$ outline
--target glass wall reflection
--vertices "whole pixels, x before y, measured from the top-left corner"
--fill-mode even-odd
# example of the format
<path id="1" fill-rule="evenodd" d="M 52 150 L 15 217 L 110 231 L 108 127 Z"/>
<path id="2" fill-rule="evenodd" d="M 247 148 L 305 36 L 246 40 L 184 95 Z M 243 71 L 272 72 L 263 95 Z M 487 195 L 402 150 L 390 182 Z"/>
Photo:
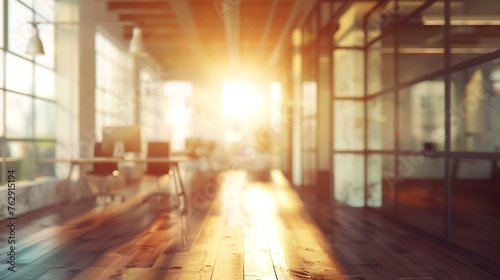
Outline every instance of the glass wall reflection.
<path id="1" fill-rule="evenodd" d="M 434 1 L 394 1 L 356 2 L 332 22 L 333 28 L 313 29 L 315 19 L 323 27 L 327 25 L 328 12 L 322 12 L 319 20 L 312 16 L 308 21 L 307 47 L 302 50 L 305 65 L 319 60 L 319 73 L 308 71 L 301 77 L 309 82 L 331 74 L 331 81 L 328 85 L 332 91 L 330 107 L 331 135 L 330 186 L 335 200 L 351 206 L 367 206 L 392 215 L 405 223 L 443 238 L 490 260 L 500 261 L 494 242 L 499 239 L 498 207 L 500 200 L 500 170 L 500 34 L 498 30 L 499 0 L 467 0 L 451 1 L 439 0 Z M 314 132 L 321 138 L 321 125 L 315 126 L 308 120 L 303 120 L 301 130 L 304 141 L 304 177 L 308 176 L 308 163 L 320 158 L 319 153 L 307 144 L 313 138 L 309 133 Z M 317 52 L 331 55 L 331 61 L 325 56 L 316 61 Z M 445 26 L 445 13 L 450 11 L 450 26 Z M 446 201 L 446 186 L 452 193 L 452 201 Z M 452 212 L 446 212 L 450 202 L 453 207 Z M 444 64 L 448 49 L 450 61 Z M 320 82 L 319 95 L 325 86 Z M 314 101 L 322 100 L 320 94 Z M 449 171 L 445 177 L 446 163 Z"/>
<path id="2" fill-rule="evenodd" d="M 408 151 L 421 151 L 425 149 L 438 150 L 444 150 L 445 134 L 445 112 L 444 108 L 445 96 L 445 85 L 443 79 L 437 79 L 430 81 L 424 81 L 405 89 L 401 90 L 399 96 L 399 112 L 400 120 L 399 125 L 400 149 Z"/>
<path id="3" fill-rule="evenodd" d="M 398 163 L 397 191 L 398 209 L 398 218 L 412 225 L 436 235 L 443 236 L 444 232 L 445 206 L 444 194 L 445 180 L 445 161 L 441 158 L 434 158 L 426 157 L 420 153 L 416 152 L 408 156 L 400 156 Z"/>
<path id="4" fill-rule="evenodd" d="M 334 194 L 335 200 L 344 203 L 348 205 L 357 207 L 364 206 L 364 199 L 365 195 L 364 188 L 364 155 L 360 154 L 336 154 L 334 157 Z"/>
<path id="5" fill-rule="evenodd" d="M 339 100 L 334 102 L 335 123 L 334 124 L 334 148 L 337 150 L 362 150 L 364 147 L 364 103 L 360 101 L 346 100 Z"/>
<path id="6" fill-rule="evenodd" d="M 500 221 L 497 216 L 500 211 L 500 166 L 500 160 L 457 159 L 454 159 L 452 166 L 453 189 L 452 212 L 453 218 L 452 223 L 453 241 L 462 246 L 470 250 L 481 254 L 495 260 L 500 260 L 500 250 L 498 250 L 498 240 L 500 240 Z"/>
<path id="7" fill-rule="evenodd" d="M 451 116 L 452 150 L 456 151 L 479 152 L 500 152 L 500 65 L 499 60 L 495 60 L 454 73 L 452 76 L 453 89 L 451 98 L 452 102 L 451 109 Z"/>
<path id="8" fill-rule="evenodd" d="M 399 82 L 409 82 L 431 73 L 444 69 L 444 30 L 444 25 L 435 25 L 427 24 L 425 18 L 429 15 L 439 15 L 444 16 L 444 1 L 435 1 L 434 3 L 418 13 L 414 14 L 403 22 L 398 24 L 398 50 L 399 54 L 398 63 L 398 68 Z"/>
<path id="9" fill-rule="evenodd" d="M 394 145 L 394 94 L 391 93 L 378 96 L 368 101 L 368 150 L 394 150 L 395 146 Z"/>
<path id="10" fill-rule="evenodd" d="M 374 154 L 370 154 L 368 157 L 367 167 L 368 166 L 367 180 L 368 185 L 367 194 L 367 206 L 380 208 L 382 210 L 391 212 L 394 211 L 395 201 L 395 182 L 396 177 L 394 171 L 394 155 Z"/>

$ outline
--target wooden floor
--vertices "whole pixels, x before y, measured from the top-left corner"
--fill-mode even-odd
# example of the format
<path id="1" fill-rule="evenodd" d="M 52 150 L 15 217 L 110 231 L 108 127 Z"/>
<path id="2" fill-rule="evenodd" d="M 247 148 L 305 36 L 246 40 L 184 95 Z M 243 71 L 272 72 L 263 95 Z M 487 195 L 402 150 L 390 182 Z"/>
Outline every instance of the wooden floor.
<path id="1" fill-rule="evenodd" d="M 3 223 L 0 232 L 0 279 L 216 279 L 334 279 L 343 280 L 378 279 L 389 280 L 434 279 L 477 280 L 498 279 L 498 271 L 486 267 L 434 241 L 411 234 L 370 211 L 344 207 L 337 208 L 333 211 L 318 211 L 315 216 L 325 222 L 326 236 L 320 231 L 307 212 L 304 205 L 280 172 L 273 171 L 270 181 L 251 181 L 244 170 L 224 173 L 219 181 L 197 175 L 191 181 L 189 225 L 190 233 L 187 246 L 183 248 L 178 243 L 180 228 L 177 216 L 158 209 L 152 204 L 142 204 L 140 196 L 132 196 L 122 203 L 96 207 L 89 202 L 31 213 L 18 218 L 16 257 L 16 273 L 8 272 L 6 258 L 8 249 L 6 228 Z"/>

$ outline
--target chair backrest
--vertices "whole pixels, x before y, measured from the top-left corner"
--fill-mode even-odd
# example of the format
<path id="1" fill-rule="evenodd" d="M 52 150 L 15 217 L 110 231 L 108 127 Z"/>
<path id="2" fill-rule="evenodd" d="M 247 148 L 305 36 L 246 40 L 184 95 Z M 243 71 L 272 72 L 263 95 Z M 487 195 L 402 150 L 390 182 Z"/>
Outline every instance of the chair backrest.
<path id="1" fill-rule="evenodd" d="M 197 153 L 202 146 L 202 141 L 200 138 L 196 138 L 195 137 L 191 138 L 186 138 L 185 141 L 185 149 L 184 154 L 188 156 L 197 156 Z"/>
<path id="2" fill-rule="evenodd" d="M 147 157 L 149 158 L 166 157 L 170 157 L 170 142 L 148 142 L 148 146 Z M 167 174 L 170 170 L 170 165 L 167 163 L 147 163 L 147 168 L 146 173 L 153 175 L 162 175 Z"/>
<path id="3" fill-rule="evenodd" d="M 215 141 L 212 141 L 202 140 L 199 146 L 200 150 L 199 151 L 201 152 L 203 156 L 207 156 L 211 155 L 211 154 L 215 148 Z"/>
<path id="4" fill-rule="evenodd" d="M 118 170 L 118 163 L 116 162 L 100 162 L 98 163 L 93 163 L 93 169 L 92 173 L 97 174 L 108 175 L 112 174 L 115 170 Z M 102 148 L 102 143 L 98 142 L 97 141 L 94 145 L 94 157 L 108 157 L 113 156 L 108 153 L 105 152 Z"/>

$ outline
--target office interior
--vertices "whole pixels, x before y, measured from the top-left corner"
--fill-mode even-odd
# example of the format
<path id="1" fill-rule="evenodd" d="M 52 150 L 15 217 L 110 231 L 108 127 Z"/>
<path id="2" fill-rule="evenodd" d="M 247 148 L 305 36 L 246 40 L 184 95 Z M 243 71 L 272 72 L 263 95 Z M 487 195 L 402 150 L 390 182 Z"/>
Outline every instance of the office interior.
<path id="1" fill-rule="evenodd" d="M 461 276 L 462 266 L 444 278 L 429 273 L 417 279 L 499 279 L 500 264 L 500 0 L 268 0 L 147 0 L 5 0 L 0 2 L 0 174 L 1 220 L 9 221 L 9 170 L 15 170 L 16 213 L 22 230 L 22 218 L 94 201 L 93 189 L 99 191 L 99 179 L 81 180 L 86 174 L 84 168 L 75 168 L 68 179 L 70 164 L 49 159 L 93 158 L 95 142 L 105 142 L 105 128 L 126 127 L 140 129 L 121 139 L 140 139 L 131 150 L 120 147 L 129 157 L 146 157 L 148 142 L 169 141 L 171 156 L 186 156 L 193 139 L 213 145 L 209 152 L 197 150 L 202 156 L 180 164 L 180 175 L 186 184 L 196 184 L 196 172 L 218 174 L 246 172 L 248 180 L 285 182 L 297 194 L 325 239 L 331 236 L 324 230 L 336 211 L 365 211 L 356 218 L 388 223 L 473 260 L 475 269 L 485 276 Z M 144 164 L 124 162 L 113 184 L 132 189 L 148 181 L 154 190 L 156 182 L 145 180 Z M 387 276 L 376 276 L 358 268 L 354 279 L 394 279 Z M 28 47 L 41 47 L 32 42 L 38 35 L 44 54 L 29 54 Z M 267 197 L 254 203 L 278 204 L 279 197 Z M 16 277 L 4 262 L 0 276 Z M 316 279 L 290 270 L 290 277 Z M 330 256 L 336 252 L 336 246 L 326 246 Z M 111 207 L 124 202 L 114 202 L 96 207 Z M 197 235 L 193 232 L 190 243 L 195 244 Z M 9 236 L 4 226 L 1 238 Z M 115 153 L 116 147 L 108 147 L 108 152 Z"/>

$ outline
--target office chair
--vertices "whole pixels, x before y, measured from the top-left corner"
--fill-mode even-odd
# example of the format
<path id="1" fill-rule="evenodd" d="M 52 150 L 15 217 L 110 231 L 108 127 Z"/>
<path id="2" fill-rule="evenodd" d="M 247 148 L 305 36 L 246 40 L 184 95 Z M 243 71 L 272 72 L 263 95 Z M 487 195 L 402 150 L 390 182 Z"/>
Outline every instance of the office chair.
<path id="1" fill-rule="evenodd" d="M 200 157 L 202 157 L 208 168 L 208 171 L 211 172 L 213 171 L 211 160 L 212 155 L 216 147 L 216 142 L 214 141 L 202 141 L 201 146 L 201 152 Z"/>
<path id="2" fill-rule="evenodd" d="M 103 199 L 106 204 L 115 198 L 115 195 L 110 193 L 108 186 L 106 182 L 109 176 L 115 177 L 119 175 L 118 166 L 118 162 L 97 162 L 92 164 L 92 170 L 86 173 L 86 175 L 94 176 L 102 178 L 97 195 L 97 199 Z M 106 153 L 102 148 L 102 143 L 96 142 L 94 145 L 94 157 L 108 157 L 113 156 Z M 120 198 L 123 199 L 123 197 Z"/>
<path id="3" fill-rule="evenodd" d="M 169 174 L 171 169 L 169 163 L 156 163 L 148 162 L 146 165 L 146 170 L 144 173 L 144 175 L 156 177 L 157 187 L 157 191 L 149 195 L 142 200 L 144 201 L 149 200 L 152 196 L 156 196 L 158 203 L 166 194 L 166 192 L 161 192 L 160 179 L 164 176 Z M 147 155 L 148 158 L 169 157 L 170 155 L 170 142 L 148 142 L 148 146 Z"/>
<path id="4" fill-rule="evenodd" d="M 165 210 L 167 211 L 178 210 L 180 222 L 180 235 L 181 241 L 177 244 L 183 247 L 186 245 L 189 234 L 187 230 L 187 214 L 188 214 L 185 202 L 185 194 L 177 188 L 177 184 L 179 177 L 176 178 L 176 173 L 172 173 L 176 188 L 175 195 L 171 195 L 165 191 L 161 191 L 160 181 L 163 176 L 170 174 L 171 166 L 167 163 L 156 163 L 148 162 L 146 165 L 146 170 L 143 175 L 156 177 L 157 185 L 157 191 L 143 198 L 143 202 L 149 201 L 150 203 L 152 197 L 157 198 L 152 201 L 156 203 L 157 210 Z M 170 157 L 170 142 L 148 142 L 147 158 L 155 158 Z M 165 208 L 165 202 L 167 203 Z"/>
<path id="5" fill-rule="evenodd" d="M 185 148 L 184 155 L 185 155 L 192 158 L 198 158 L 199 155 L 202 142 L 201 139 L 197 138 L 186 138 L 185 141 Z"/>

